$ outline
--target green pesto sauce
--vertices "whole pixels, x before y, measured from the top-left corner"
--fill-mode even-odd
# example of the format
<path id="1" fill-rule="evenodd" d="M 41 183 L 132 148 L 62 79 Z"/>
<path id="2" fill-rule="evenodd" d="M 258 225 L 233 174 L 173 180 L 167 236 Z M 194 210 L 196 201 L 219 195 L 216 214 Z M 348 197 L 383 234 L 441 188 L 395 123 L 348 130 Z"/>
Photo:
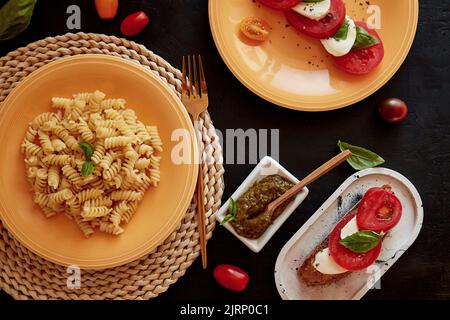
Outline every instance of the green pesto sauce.
<path id="1" fill-rule="evenodd" d="M 256 239 L 260 237 L 277 217 L 281 214 L 288 204 L 289 201 L 279 207 L 271 214 L 267 213 L 265 209 L 267 205 L 282 195 L 294 185 L 294 184 L 279 175 L 270 175 L 257 182 L 244 193 L 236 202 L 237 211 L 235 221 L 234 219 L 231 223 L 238 234 L 247 238 Z"/>

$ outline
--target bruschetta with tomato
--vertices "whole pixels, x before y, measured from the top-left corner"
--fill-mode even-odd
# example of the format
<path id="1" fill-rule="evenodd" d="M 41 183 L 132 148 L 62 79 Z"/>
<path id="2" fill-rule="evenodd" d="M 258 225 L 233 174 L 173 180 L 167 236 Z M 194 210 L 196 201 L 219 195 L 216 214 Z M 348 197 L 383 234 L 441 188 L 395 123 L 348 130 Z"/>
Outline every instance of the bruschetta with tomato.
<path id="1" fill-rule="evenodd" d="M 332 56 L 335 66 L 348 73 L 355 75 L 362 75 L 370 73 L 373 70 L 381 63 L 384 57 L 384 47 L 381 38 L 375 30 L 369 27 L 366 23 L 353 20 L 350 16 L 346 15 L 346 9 L 343 0 L 258 0 L 263 4 L 271 8 L 284 11 L 288 24 L 300 32 L 309 36 L 320 40 L 326 51 Z"/>
<path id="2" fill-rule="evenodd" d="M 347 214 L 333 229 L 328 237 L 320 244 L 316 248 L 300 267 L 298 273 L 300 279 L 305 283 L 310 286 L 331 284 L 347 276 L 352 272 L 365 269 L 376 261 L 381 251 L 383 240 L 387 233 L 398 224 L 402 215 L 402 206 L 399 200 L 391 191 L 388 185 L 381 188 L 371 188 L 364 195 L 358 206 Z"/>

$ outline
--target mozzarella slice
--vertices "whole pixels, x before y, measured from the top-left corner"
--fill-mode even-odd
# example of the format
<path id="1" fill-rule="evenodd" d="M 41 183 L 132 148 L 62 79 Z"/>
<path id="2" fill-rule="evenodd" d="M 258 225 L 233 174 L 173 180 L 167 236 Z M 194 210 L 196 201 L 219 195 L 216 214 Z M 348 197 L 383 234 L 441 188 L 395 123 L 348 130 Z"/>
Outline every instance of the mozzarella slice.
<path id="1" fill-rule="evenodd" d="M 319 272 L 323 274 L 327 274 L 331 275 L 344 273 L 348 271 L 348 270 L 343 268 L 337 264 L 331 256 L 329 250 L 329 248 L 326 248 L 321 251 L 319 251 L 316 255 L 313 263 L 313 267 Z"/>
<path id="2" fill-rule="evenodd" d="M 300 2 L 299 4 L 292 8 L 292 10 L 293 10 L 301 15 L 313 20 L 320 20 L 325 17 L 326 17 L 329 12 L 330 12 L 331 4 L 331 0 L 322 0 L 324 1 L 316 2 Z"/>
<path id="3" fill-rule="evenodd" d="M 346 237 L 358 232 L 359 230 L 357 223 L 356 216 L 356 215 L 341 229 L 340 238 L 342 239 L 346 238 Z"/>
<path id="4" fill-rule="evenodd" d="M 356 40 L 357 33 L 356 26 L 354 22 L 351 18 L 347 16 L 346 19 L 349 27 L 348 28 L 347 38 L 344 40 L 337 40 L 332 37 L 327 39 L 322 39 L 321 41 L 326 50 L 332 55 L 337 57 L 346 55 L 350 52 Z"/>

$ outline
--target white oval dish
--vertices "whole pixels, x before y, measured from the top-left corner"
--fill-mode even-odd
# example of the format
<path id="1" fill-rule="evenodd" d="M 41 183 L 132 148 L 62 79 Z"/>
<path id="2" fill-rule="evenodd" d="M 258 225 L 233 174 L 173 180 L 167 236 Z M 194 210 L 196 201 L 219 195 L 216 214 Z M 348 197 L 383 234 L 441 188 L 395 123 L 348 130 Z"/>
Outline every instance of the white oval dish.
<path id="1" fill-rule="evenodd" d="M 228 223 L 223 226 L 234 235 L 249 248 L 254 252 L 257 253 L 263 249 L 263 248 L 271 238 L 297 207 L 301 204 L 310 191 L 305 187 L 267 229 L 261 237 L 257 239 L 249 239 L 238 235 L 232 226 Z M 277 162 L 277 161 L 266 155 L 258 164 L 232 195 L 231 198 L 236 200 L 240 197 L 256 182 L 269 175 L 277 174 L 296 184 L 300 181 Z M 219 223 L 223 221 L 227 213 L 230 200 L 228 199 L 215 215 L 216 219 Z"/>
<path id="2" fill-rule="evenodd" d="M 364 296 L 367 292 L 410 246 L 418 236 L 423 222 L 423 207 L 419 193 L 410 181 L 402 175 L 392 170 L 384 168 L 376 168 L 360 171 L 350 177 L 334 192 L 314 214 L 296 233 L 285 245 L 278 256 L 275 267 L 275 282 L 280 295 L 284 300 L 357 300 Z M 342 280 L 327 286 L 308 286 L 300 281 L 297 275 L 298 269 L 310 254 L 329 234 L 334 226 L 360 199 L 367 189 L 374 187 L 379 187 L 388 183 L 392 190 L 402 203 L 403 209 L 402 217 L 398 225 L 390 231 L 383 242 L 382 250 L 375 264 L 364 270 L 353 272 Z"/>

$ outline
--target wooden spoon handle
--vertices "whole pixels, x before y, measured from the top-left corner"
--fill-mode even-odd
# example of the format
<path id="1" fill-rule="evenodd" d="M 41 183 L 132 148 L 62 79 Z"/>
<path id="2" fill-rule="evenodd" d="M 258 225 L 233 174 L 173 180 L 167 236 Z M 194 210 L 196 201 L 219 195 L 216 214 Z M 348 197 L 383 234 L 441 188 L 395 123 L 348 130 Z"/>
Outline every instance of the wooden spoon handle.
<path id="1" fill-rule="evenodd" d="M 280 205 L 292 197 L 300 192 L 303 188 L 338 166 L 352 155 L 351 151 L 346 150 L 326 162 L 311 173 L 302 180 L 292 187 L 285 193 L 281 196 L 272 202 L 267 206 L 267 210 L 272 212 Z"/>

